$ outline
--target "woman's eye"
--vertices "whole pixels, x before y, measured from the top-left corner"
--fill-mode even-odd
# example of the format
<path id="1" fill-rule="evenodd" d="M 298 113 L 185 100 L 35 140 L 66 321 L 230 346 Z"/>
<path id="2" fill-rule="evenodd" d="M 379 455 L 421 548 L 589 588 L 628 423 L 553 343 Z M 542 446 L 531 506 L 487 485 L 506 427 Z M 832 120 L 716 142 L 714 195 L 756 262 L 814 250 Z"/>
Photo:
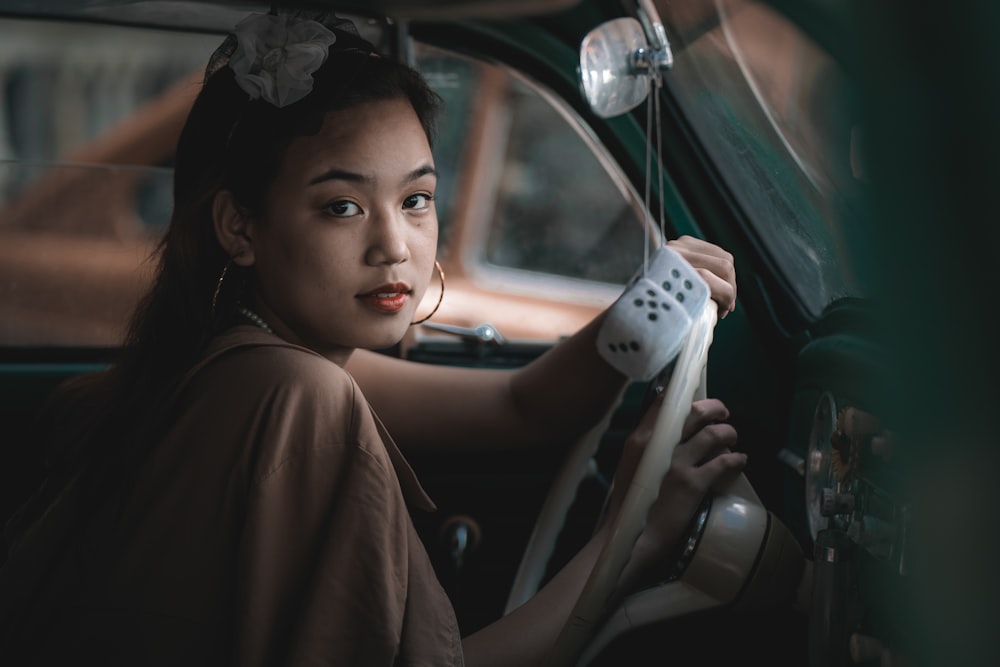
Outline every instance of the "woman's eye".
<path id="1" fill-rule="evenodd" d="M 403 205 L 403 209 L 420 210 L 428 208 L 433 200 L 433 195 L 422 193 L 411 195 L 404 200 Z"/>
<path id="2" fill-rule="evenodd" d="M 359 206 L 351 201 L 343 200 L 329 203 L 324 207 L 324 211 L 331 215 L 338 217 L 349 217 L 359 214 L 361 210 Z"/>

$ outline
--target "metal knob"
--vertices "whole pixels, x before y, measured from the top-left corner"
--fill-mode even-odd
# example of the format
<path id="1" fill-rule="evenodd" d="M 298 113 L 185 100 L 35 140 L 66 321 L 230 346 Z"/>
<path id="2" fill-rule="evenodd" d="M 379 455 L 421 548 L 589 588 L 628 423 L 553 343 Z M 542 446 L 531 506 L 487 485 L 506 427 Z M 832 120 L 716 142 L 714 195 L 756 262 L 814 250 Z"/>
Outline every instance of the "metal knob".
<path id="1" fill-rule="evenodd" d="M 424 322 L 422 326 L 433 330 L 455 335 L 459 336 L 465 339 L 480 343 L 491 343 L 497 345 L 501 345 L 505 343 L 506 339 L 492 324 L 484 323 L 472 328 L 432 322 Z"/>

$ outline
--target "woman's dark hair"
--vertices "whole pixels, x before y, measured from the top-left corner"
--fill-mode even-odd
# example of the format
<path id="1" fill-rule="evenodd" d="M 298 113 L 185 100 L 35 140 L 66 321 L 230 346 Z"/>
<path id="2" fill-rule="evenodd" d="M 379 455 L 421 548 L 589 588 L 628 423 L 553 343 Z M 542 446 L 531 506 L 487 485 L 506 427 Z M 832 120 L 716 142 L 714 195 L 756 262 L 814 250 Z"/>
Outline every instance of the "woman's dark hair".
<path id="1" fill-rule="evenodd" d="M 402 98 L 409 100 L 431 144 L 441 101 L 418 72 L 394 59 L 374 54 L 374 47 L 353 36 L 335 43 L 322 66 L 314 74 L 314 89 L 301 100 L 280 109 L 261 99 L 250 100 L 237 84 L 232 68 L 220 66 L 207 76 L 189 114 L 178 143 L 174 163 L 174 208 L 169 229 L 157 249 L 158 263 L 153 285 L 138 307 L 130 323 L 120 359 L 97 383 L 107 409 L 90 415 L 94 428 L 87 430 L 81 460 L 88 462 L 113 458 L 119 472 L 140 460 L 159 434 L 155 425 L 165 417 L 162 407 L 187 370 L 196 362 L 211 337 L 231 324 L 247 275 L 233 264 L 217 240 L 212 219 L 213 198 L 221 190 L 230 190 L 238 208 L 250 215 L 260 211 L 288 146 L 296 137 L 317 135 L 327 114 L 372 101 Z M 229 267 L 216 303 L 212 303 L 222 271 Z M 347 49 L 336 48 L 343 42 L 351 46 Z"/>

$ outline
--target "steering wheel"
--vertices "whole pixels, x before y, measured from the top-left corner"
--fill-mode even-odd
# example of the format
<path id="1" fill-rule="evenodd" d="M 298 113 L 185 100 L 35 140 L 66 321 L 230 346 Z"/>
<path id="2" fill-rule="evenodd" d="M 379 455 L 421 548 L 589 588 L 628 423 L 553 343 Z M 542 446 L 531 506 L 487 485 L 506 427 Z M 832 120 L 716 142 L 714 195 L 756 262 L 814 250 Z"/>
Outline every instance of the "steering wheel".
<path id="1" fill-rule="evenodd" d="M 679 354 L 649 442 L 643 454 L 606 543 L 567 621 L 545 661 L 547 665 L 568 665 L 577 660 L 584 647 L 595 638 L 595 628 L 606 616 L 605 606 L 641 532 L 649 510 L 657 496 L 661 480 L 669 468 L 674 450 L 681 438 L 683 425 L 694 401 L 704 397 L 707 356 L 717 318 L 717 305 L 709 299 L 704 309 L 696 320 Z M 505 613 L 513 610 L 537 591 L 579 483 L 588 475 L 600 438 L 617 406 L 609 410 L 604 419 L 579 441 L 564 464 L 543 506 L 516 576 Z M 737 537 L 723 528 L 722 539 L 715 544 L 746 550 L 741 542 L 747 541 L 751 547 L 735 570 L 743 571 L 753 567 L 762 532 L 766 531 L 767 513 L 743 476 L 727 494 L 744 505 L 757 506 L 748 513 L 746 507 L 739 507 L 737 514 L 748 517 L 752 526 Z M 670 595 L 677 599 L 665 605 L 661 603 L 653 615 L 670 617 L 725 602 L 739 592 L 741 581 L 723 591 L 714 591 L 708 595 L 692 595 L 690 590 L 673 589 Z M 724 502 L 713 512 L 715 523 L 725 522 L 728 506 Z M 714 554 L 708 559 L 726 561 L 733 554 Z M 626 627 L 634 624 L 633 620 L 625 620 Z"/>

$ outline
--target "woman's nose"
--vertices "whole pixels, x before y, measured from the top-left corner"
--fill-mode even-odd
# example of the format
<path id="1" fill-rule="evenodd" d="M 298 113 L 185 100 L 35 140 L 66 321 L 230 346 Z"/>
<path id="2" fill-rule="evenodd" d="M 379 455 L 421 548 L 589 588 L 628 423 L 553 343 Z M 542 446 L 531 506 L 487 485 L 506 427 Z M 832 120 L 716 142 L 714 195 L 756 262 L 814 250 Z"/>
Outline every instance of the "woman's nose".
<path id="1" fill-rule="evenodd" d="M 406 223 L 398 212 L 384 211 L 373 216 L 371 228 L 370 241 L 365 260 L 371 265 L 388 264 L 397 264 L 407 261 L 410 255 L 406 231 Z"/>

